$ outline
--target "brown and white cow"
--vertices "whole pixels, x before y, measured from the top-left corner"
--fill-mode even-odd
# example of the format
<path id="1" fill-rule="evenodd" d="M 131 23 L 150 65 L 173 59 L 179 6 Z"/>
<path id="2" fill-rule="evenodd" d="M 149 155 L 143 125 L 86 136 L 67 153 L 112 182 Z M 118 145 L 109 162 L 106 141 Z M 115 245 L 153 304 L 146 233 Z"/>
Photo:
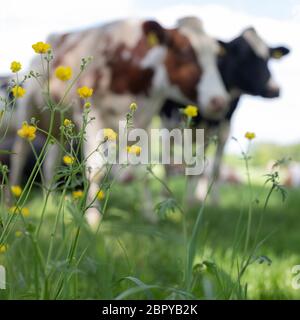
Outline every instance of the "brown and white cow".
<path id="1" fill-rule="evenodd" d="M 81 77 L 78 86 L 86 85 L 93 88 L 94 92 L 90 116 L 96 118 L 87 126 L 84 150 L 86 156 L 96 149 L 100 142 L 95 138 L 100 129 L 107 127 L 118 130 L 118 121 L 124 119 L 130 105 L 134 100 L 139 106 L 135 116 L 135 127 L 147 128 L 153 116 L 158 113 L 165 99 L 169 98 L 182 103 L 195 103 L 205 112 L 225 112 L 227 105 L 227 94 L 218 71 L 216 62 L 217 42 L 205 34 L 200 21 L 195 18 L 191 18 L 193 28 L 182 28 L 166 29 L 154 21 L 121 20 L 101 26 L 67 34 L 51 36 L 48 40 L 52 46 L 55 58 L 52 64 L 53 69 L 59 65 L 71 66 L 75 73 L 79 68 L 81 57 L 93 56 L 93 61 Z M 27 94 L 18 104 L 18 125 L 34 116 L 40 121 L 38 125 L 47 130 L 49 118 L 45 112 L 40 112 L 44 104 L 42 95 L 38 83 L 32 80 L 26 83 Z M 12 150 L 16 155 L 12 156 L 10 181 L 13 185 L 19 183 L 24 164 L 24 160 L 29 150 L 28 142 L 17 138 Z M 99 167 L 93 170 L 93 156 L 89 156 L 87 164 L 88 168 L 88 178 L 91 183 L 89 198 L 93 198 L 98 188 L 100 176 Z M 45 162 L 45 178 L 50 180 L 58 157 L 58 147 L 54 145 Z M 65 88 L 61 81 L 51 75 L 50 86 L 54 100 L 60 101 Z M 69 96 L 69 102 L 74 106 L 71 111 L 73 119 L 81 119 L 79 104 L 75 87 Z M 89 219 L 94 221 L 100 217 L 97 208 L 92 208 L 89 213 Z M 40 70 L 40 59 L 34 59 L 31 69 Z M 157 41 L 156 45 L 149 43 L 149 36 L 154 36 Z M 59 129 L 57 125 L 53 133 L 59 135 Z"/>

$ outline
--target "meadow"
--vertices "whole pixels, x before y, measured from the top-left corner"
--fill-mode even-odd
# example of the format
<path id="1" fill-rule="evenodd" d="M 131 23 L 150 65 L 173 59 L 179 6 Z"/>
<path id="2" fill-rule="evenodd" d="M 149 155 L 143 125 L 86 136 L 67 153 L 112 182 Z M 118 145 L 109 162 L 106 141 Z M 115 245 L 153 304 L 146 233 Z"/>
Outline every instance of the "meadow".
<path id="1" fill-rule="evenodd" d="M 48 131 L 42 130 L 36 118 L 23 125 L 17 132 L 20 138 L 29 143 L 37 161 L 23 186 L 9 185 L 7 166 L 1 165 L 2 181 L 1 185 L 0 264 L 6 268 L 6 290 L 0 290 L 0 299 L 296 299 L 300 297 L 300 291 L 293 288 L 292 284 L 295 277 L 291 269 L 300 263 L 298 207 L 299 190 L 287 190 L 282 187 L 280 179 L 281 160 L 267 173 L 251 153 L 251 148 L 229 160 L 243 176 L 243 184 L 222 186 L 219 206 L 213 206 L 210 200 L 210 190 L 215 186 L 212 179 L 205 201 L 196 204 L 190 201 L 188 181 L 183 175 L 166 179 L 162 166 L 137 168 L 138 175 L 129 183 L 121 183 L 112 174 L 112 165 L 108 165 L 95 198 L 89 203 L 88 192 L 91 182 L 86 178 L 86 158 L 81 158 L 80 153 L 85 137 L 86 127 L 90 124 L 89 112 L 94 106 L 90 101 L 94 90 L 85 86 L 76 89 L 82 103 L 82 127 L 78 129 L 70 119 L 65 118 L 65 113 L 68 108 L 67 97 L 91 60 L 83 59 L 78 75 L 73 77 L 60 100 L 55 102 L 51 96 L 49 81 L 50 64 L 53 57 L 48 44 L 38 43 L 33 46 L 36 53 L 40 54 L 44 72 L 48 73 L 43 90 L 46 108 L 50 114 L 50 127 Z M 45 183 L 41 168 L 52 142 L 59 143 L 63 165 L 58 167 L 49 185 Z M 17 100 L 26 94 L 23 84 L 28 78 L 20 81 L 17 75 L 9 89 L 13 94 L 13 100 L 3 99 L 5 105 L 4 113 L 14 108 Z M 142 213 L 148 209 L 144 193 L 148 184 L 152 198 L 151 209 L 157 216 L 159 221 L 155 224 L 145 220 Z M 97 206 L 102 214 L 101 222 L 94 229 L 86 222 L 86 214 L 92 206 Z M 40 153 L 36 153 L 32 142 L 36 137 L 37 132 L 45 133 L 47 139 Z M 70 80 L 72 73 L 68 67 L 58 67 L 54 75 L 63 82 Z M 195 114 L 196 107 L 189 106 L 183 112 L 184 124 L 189 127 Z M 134 115 L 138 106 L 132 102 L 125 117 L 129 129 L 134 125 Z M 60 114 L 60 140 L 53 133 L 54 119 Z M 105 142 L 117 139 L 117 133 L 106 127 Z M 127 146 L 127 153 L 138 155 L 141 151 L 140 146 Z M 255 133 L 244 135 L 251 147 L 255 142 Z M 41 74 L 30 71 L 30 80 L 41 81 Z M 11 65 L 13 73 L 18 73 L 21 67 L 16 63 Z"/>
<path id="2" fill-rule="evenodd" d="M 247 222 L 247 186 L 223 186 L 221 190 L 221 203 L 219 207 L 207 205 L 202 218 L 200 230 L 196 243 L 197 247 L 194 264 L 194 282 L 191 295 L 187 297 L 183 289 L 185 243 L 182 231 L 182 217 L 179 211 L 167 213 L 155 226 L 142 218 L 143 202 L 139 193 L 144 181 L 140 180 L 130 185 L 117 185 L 112 191 L 105 218 L 97 235 L 87 227 L 83 228 L 78 249 L 80 261 L 71 267 L 66 265 L 69 246 L 62 247 L 62 242 L 67 241 L 74 230 L 74 217 L 67 207 L 55 237 L 55 257 L 51 263 L 54 282 L 50 284 L 49 298 L 80 299 L 109 299 L 120 298 L 143 299 L 189 298 L 206 299 L 219 299 L 242 298 L 232 294 L 232 287 L 236 285 L 237 278 L 235 262 L 243 259 L 243 246 L 239 246 L 237 239 L 244 233 Z M 300 262 L 299 235 L 298 204 L 299 190 L 289 190 L 287 199 L 283 204 L 280 194 L 272 195 L 264 219 L 261 234 L 268 237 L 257 253 L 257 258 L 248 268 L 243 278 L 243 283 L 247 285 L 247 299 L 300 299 L 300 292 L 292 287 L 292 267 Z M 29 237 L 32 227 L 38 225 L 40 217 L 40 193 L 35 190 L 28 204 L 32 214 L 28 217 L 26 229 L 20 236 L 12 235 L 11 244 L 5 256 L 0 257 L 2 263 L 7 266 L 8 282 L 8 289 L 0 291 L 1 299 L 35 299 L 39 297 L 41 279 L 34 278 L 39 274 L 35 249 Z M 47 252 L 51 235 L 51 228 L 55 222 L 57 207 L 55 199 L 51 199 L 51 203 L 47 210 L 44 224 L 39 242 L 41 251 Z M 257 225 L 261 212 L 261 204 L 267 195 L 267 189 L 255 184 L 254 189 L 256 204 L 253 209 L 253 226 Z M 189 209 L 187 217 L 188 233 L 191 234 L 198 212 L 198 205 Z M 184 189 L 184 179 L 180 177 L 172 179 L 171 186 L 178 198 Z M 161 195 L 161 187 L 155 179 L 151 185 L 155 202 L 159 202 Z M 58 295 L 55 295 L 61 276 L 72 278 Z M 253 242 L 256 235 L 256 228 L 252 228 L 250 237 Z"/>

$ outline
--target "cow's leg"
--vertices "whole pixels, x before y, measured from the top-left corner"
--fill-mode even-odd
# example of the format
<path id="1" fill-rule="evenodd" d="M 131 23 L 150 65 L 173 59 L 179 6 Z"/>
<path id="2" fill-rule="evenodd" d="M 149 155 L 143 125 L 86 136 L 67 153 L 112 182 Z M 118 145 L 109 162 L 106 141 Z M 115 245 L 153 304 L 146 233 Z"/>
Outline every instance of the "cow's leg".
<path id="1" fill-rule="evenodd" d="M 86 177 L 89 181 L 89 187 L 87 199 L 87 204 L 91 204 L 91 206 L 86 212 L 86 218 L 88 222 L 91 227 L 96 228 L 100 222 L 101 214 L 99 208 L 100 204 L 98 200 L 95 200 L 99 187 L 100 182 L 105 172 L 104 161 L 100 154 L 97 150 L 98 150 L 102 142 L 102 138 L 99 134 L 100 129 L 103 128 L 101 118 L 100 120 L 99 114 L 94 114 L 95 112 L 91 111 L 90 116 L 96 118 L 87 125 L 86 130 L 86 140 L 84 144 L 84 156 L 86 160 Z"/>
<path id="2" fill-rule="evenodd" d="M 181 118 L 180 119 L 180 115 L 176 114 L 179 113 L 175 105 L 175 111 L 172 112 L 171 115 L 167 115 L 163 114 L 161 117 L 161 128 L 163 129 L 167 129 L 169 132 L 177 128 Z M 174 153 L 176 149 L 175 142 L 173 139 L 169 140 L 170 138 L 169 134 L 164 133 L 162 137 L 162 146 L 170 144 L 170 159 L 174 158 Z M 178 170 L 178 166 L 174 165 L 176 164 L 164 164 L 165 174 L 167 179 L 171 178 L 173 176 L 177 173 L 176 170 Z M 184 169 L 183 165 L 182 167 L 182 171 Z M 173 105 L 170 106 L 173 108 Z M 161 151 L 164 152 L 164 150 Z"/>
<path id="3" fill-rule="evenodd" d="M 59 158 L 60 153 L 60 149 L 58 144 L 53 144 L 49 147 L 43 166 L 43 170 L 46 186 L 49 187 L 54 175 L 55 171 L 55 169 L 60 162 L 60 156 Z"/>
<path id="4" fill-rule="evenodd" d="M 218 129 L 218 141 L 217 148 L 214 160 L 212 174 L 212 179 L 214 179 L 214 185 L 212 189 L 211 200 L 212 198 L 212 203 L 218 205 L 219 201 L 220 176 L 221 164 L 224 151 L 224 148 L 229 135 L 230 130 L 230 126 L 228 121 L 223 121 Z"/>
<path id="5" fill-rule="evenodd" d="M 156 213 L 154 212 L 154 208 L 153 195 L 150 188 L 150 177 L 148 173 L 143 181 L 142 191 L 143 191 L 142 197 L 143 201 L 142 212 L 142 214 L 145 220 L 149 222 L 154 224 L 158 222 L 158 217 Z"/>
<path id="6" fill-rule="evenodd" d="M 201 202 L 205 200 L 208 190 L 209 184 L 209 180 L 207 174 L 208 173 L 203 173 L 199 179 L 198 179 L 196 187 L 194 190 L 195 190 L 195 197 L 198 201 L 202 201 Z"/>
<path id="7" fill-rule="evenodd" d="M 30 145 L 28 141 L 17 136 L 16 137 L 12 147 L 12 153 L 10 159 L 10 170 L 9 179 L 10 185 L 19 185 L 22 183 L 22 179 L 24 168 L 30 152 Z M 19 129 L 22 125 L 23 121 L 29 122 L 34 113 L 33 100 L 33 91 L 29 90 L 32 88 L 29 88 L 28 92 L 21 102 L 18 102 L 16 117 L 16 125 Z"/>
<path id="8" fill-rule="evenodd" d="M 206 198 L 208 194 L 210 183 L 209 177 L 209 173 L 211 168 L 209 161 L 208 161 L 205 156 L 204 171 L 199 177 L 194 189 L 195 190 L 194 194 L 197 201 L 203 202 Z M 205 128 L 205 132 L 204 155 L 204 157 L 206 152 L 208 145 L 209 147 L 210 139 L 214 133 L 214 129 L 209 127 L 203 127 Z"/>
<path id="9" fill-rule="evenodd" d="M 25 165 L 28 158 L 28 155 L 30 151 L 30 147 L 29 143 L 25 140 L 18 137 L 16 137 L 15 141 L 14 141 L 12 149 L 12 153 L 10 161 L 10 185 L 20 185 L 22 182 L 22 178 Z"/>
<path id="10" fill-rule="evenodd" d="M 205 199 L 207 195 L 209 187 L 209 179 L 208 174 L 209 168 L 207 160 L 204 155 L 204 166 L 203 171 L 198 175 L 190 176 L 189 189 L 190 190 L 188 193 L 190 196 L 190 201 L 192 201 L 192 203 L 196 203 L 203 202 Z M 204 149 L 204 154 L 205 155 L 206 146 Z"/>

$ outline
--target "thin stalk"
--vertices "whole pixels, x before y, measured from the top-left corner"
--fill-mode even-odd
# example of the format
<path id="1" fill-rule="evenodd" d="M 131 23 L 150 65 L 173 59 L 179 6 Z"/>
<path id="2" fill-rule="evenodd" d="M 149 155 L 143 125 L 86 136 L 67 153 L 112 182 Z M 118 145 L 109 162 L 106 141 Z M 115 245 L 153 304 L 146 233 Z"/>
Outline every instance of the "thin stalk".
<path id="1" fill-rule="evenodd" d="M 248 186 L 250 190 L 249 208 L 248 211 L 248 218 L 247 225 L 245 243 L 244 251 L 246 255 L 246 253 L 248 249 L 250 238 L 252 222 L 252 211 L 253 193 L 251 179 L 250 174 L 248 158 L 248 152 L 244 157 L 245 161 L 247 178 Z"/>
<path id="2" fill-rule="evenodd" d="M 205 197 L 203 202 L 198 212 L 197 218 L 195 224 L 193 228 L 191 237 L 188 246 L 188 254 L 186 262 L 185 271 L 186 278 L 185 279 L 185 286 L 187 291 L 191 290 L 192 280 L 192 274 L 193 264 L 195 256 L 196 250 L 196 244 L 198 236 L 200 229 L 202 218 L 206 203 L 208 195 L 209 195 L 213 185 L 214 181 L 215 180 L 212 180 Z"/>

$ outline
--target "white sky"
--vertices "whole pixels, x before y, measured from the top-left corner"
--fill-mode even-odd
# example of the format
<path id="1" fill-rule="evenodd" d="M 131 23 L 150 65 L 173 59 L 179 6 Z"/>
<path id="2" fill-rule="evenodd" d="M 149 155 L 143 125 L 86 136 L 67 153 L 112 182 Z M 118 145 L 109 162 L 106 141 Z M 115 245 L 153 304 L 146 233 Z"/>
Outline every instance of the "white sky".
<path id="1" fill-rule="evenodd" d="M 72 1 L 65 1 L 53 0 L 47 3 L 36 0 L 27 0 L 23 2 L 14 0 L 3 3 L 0 13 L 0 74 L 9 73 L 9 65 L 12 60 L 21 61 L 24 67 L 28 66 L 32 53 L 31 44 L 37 41 L 44 40 L 49 33 L 75 29 L 97 24 L 117 18 L 130 17 L 154 17 L 167 26 L 173 25 L 177 18 L 186 15 L 197 15 L 203 20 L 206 31 L 213 36 L 218 37 L 224 40 L 229 40 L 236 36 L 245 28 L 250 25 L 254 26 L 262 37 L 271 45 L 284 44 L 292 49 L 292 53 L 281 61 L 273 61 L 270 66 L 276 80 L 280 83 L 282 90 L 281 98 L 274 100 L 269 100 L 245 96 L 242 100 L 234 118 L 231 134 L 241 140 L 245 131 L 255 131 L 257 135 L 257 141 L 264 141 L 280 143 L 300 143 L 300 106 L 298 93 L 300 93 L 299 81 L 300 71 L 300 43 L 299 39 L 300 29 L 300 2 L 296 1 L 287 5 L 291 6 L 283 19 L 270 12 L 269 16 L 249 14 L 238 6 L 238 10 L 229 5 L 195 4 L 195 0 L 187 4 L 175 4 L 176 0 L 170 2 L 166 7 L 154 0 L 152 10 L 148 4 L 131 0 L 116 1 L 112 0 L 103 2 L 98 0 Z M 227 151 L 235 151 L 235 143 L 230 141 L 227 147 Z"/>

